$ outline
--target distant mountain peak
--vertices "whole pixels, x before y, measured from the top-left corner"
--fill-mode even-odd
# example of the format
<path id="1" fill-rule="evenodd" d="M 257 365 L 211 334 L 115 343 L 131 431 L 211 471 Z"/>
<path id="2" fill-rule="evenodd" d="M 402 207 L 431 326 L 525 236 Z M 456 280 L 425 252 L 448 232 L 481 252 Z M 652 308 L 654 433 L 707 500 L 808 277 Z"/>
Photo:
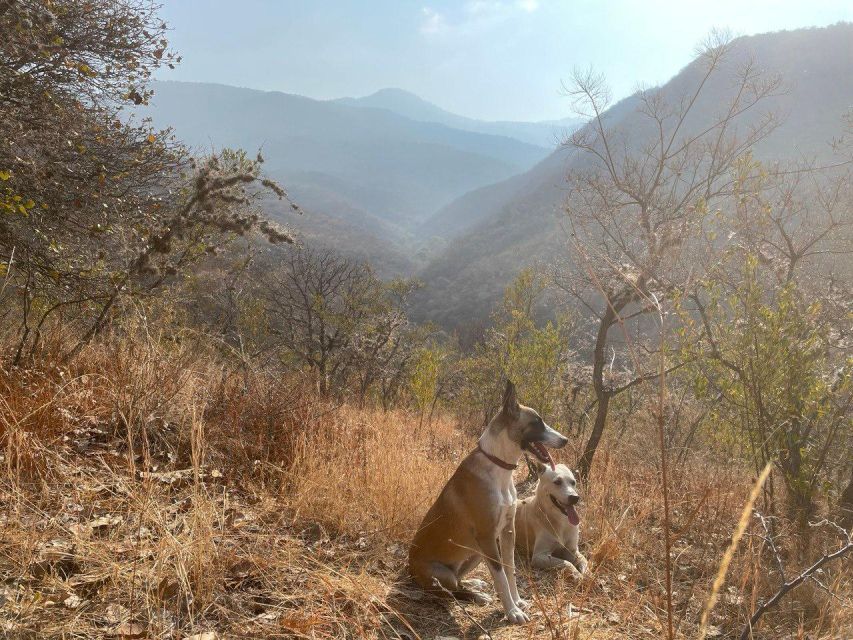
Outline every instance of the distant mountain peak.
<path id="1" fill-rule="evenodd" d="M 462 116 L 451 112 L 407 90 L 395 87 L 386 87 L 359 98 L 348 97 L 332 101 L 350 106 L 388 110 L 409 119 L 424 122 L 432 122 L 467 131 L 511 138 L 525 143 L 547 148 L 553 148 L 564 128 L 573 128 L 580 123 L 570 118 L 555 121 L 541 122 L 488 121 Z"/>
<path id="2" fill-rule="evenodd" d="M 386 87 L 380 89 L 365 97 L 365 98 L 380 97 L 403 97 L 421 102 L 429 102 L 418 95 L 410 91 L 397 87 Z"/>
<path id="3" fill-rule="evenodd" d="M 457 124 L 468 119 L 450 112 L 407 90 L 395 87 L 386 87 L 378 90 L 368 95 L 358 98 L 347 97 L 334 101 L 352 106 L 386 109 L 414 120 L 436 122 L 443 124 Z"/>

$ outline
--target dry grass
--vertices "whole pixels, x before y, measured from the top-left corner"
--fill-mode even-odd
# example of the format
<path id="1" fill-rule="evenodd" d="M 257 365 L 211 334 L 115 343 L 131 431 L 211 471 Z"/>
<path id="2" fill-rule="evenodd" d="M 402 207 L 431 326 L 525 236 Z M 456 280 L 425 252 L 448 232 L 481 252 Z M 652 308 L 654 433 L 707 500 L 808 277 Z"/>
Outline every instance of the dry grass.
<path id="1" fill-rule="evenodd" d="M 626 441 L 605 446 L 584 495 L 582 543 L 594 569 L 591 578 L 578 586 L 562 576 L 520 568 L 522 591 L 535 603 L 532 623 L 522 627 L 507 627 L 497 606 L 461 608 L 423 595 L 404 576 L 406 546 L 427 507 L 464 453 L 473 448 L 476 432 L 444 414 L 418 432 L 416 416 L 404 411 L 361 410 L 318 400 L 300 379 L 283 380 L 250 370 L 229 370 L 191 338 L 105 340 L 63 371 L 47 361 L 29 370 L 0 370 L 0 452 L 3 472 L 0 481 L 0 630 L 8 638 L 184 638 L 212 630 L 221 638 L 311 638 L 476 637 L 487 632 L 496 638 L 560 637 L 576 639 L 661 638 L 666 621 L 660 484 L 652 421 L 636 417 Z M 671 488 L 676 637 L 693 638 L 718 566 L 754 479 L 737 465 L 696 455 L 672 471 Z M 831 596 L 813 584 L 803 588 L 757 632 L 755 638 L 846 638 L 853 627 L 850 574 L 835 568 L 821 577 Z M 712 632 L 737 633 L 756 599 L 775 586 L 772 557 L 761 551 L 761 540 L 748 532 L 729 568 L 729 580 L 711 617 Z M 563 461 L 575 463 L 574 452 L 565 452 Z M 822 540 L 812 541 L 817 555 Z"/>

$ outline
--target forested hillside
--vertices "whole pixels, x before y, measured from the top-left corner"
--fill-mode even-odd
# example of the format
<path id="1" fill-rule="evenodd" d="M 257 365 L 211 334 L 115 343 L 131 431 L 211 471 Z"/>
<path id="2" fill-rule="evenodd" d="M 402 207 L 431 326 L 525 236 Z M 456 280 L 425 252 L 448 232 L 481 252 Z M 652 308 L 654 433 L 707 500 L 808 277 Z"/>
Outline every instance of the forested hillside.
<path id="1" fill-rule="evenodd" d="M 587 158 L 568 145 L 524 174 L 463 196 L 423 223 L 426 231 L 451 238 L 450 245 L 417 275 L 428 285 L 416 301 L 417 317 L 451 328 L 463 327 L 470 317 L 485 317 L 500 298 L 503 289 L 524 264 L 551 264 L 565 258 L 567 239 L 565 205 L 570 191 L 565 177 L 571 172 L 583 170 Z M 733 42 L 732 56 L 720 74 L 710 79 L 684 128 L 683 134 L 698 133 L 737 90 L 736 71 L 749 61 L 754 61 L 756 72 L 779 76 L 782 83 L 775 94 L 739 119 L 738 126 L 745 131 L 772 113 L 778 120 L 778 126 L 754 146 L 753 156 L 768 163 L 815 160 L 830 164 L 838 160 L 832 145 L 844 127 L 844 118 L 853 103 L 853 25 L 841 24 L 823 29 L 809 29 L 739 38 Z M 646 118 L 636 112 L 642 106 L 635 95 L 611 107 L 603 116 L 607 128 L 623 132 L 628 144 L 638 147 L 648 143 L 654 134 Z M 645 94 L 675 101 L 684 96 L 686 88 L 695 86 L 703 71 L 702 60 L 696 60 L 662 87 L 649 89 Z"/>

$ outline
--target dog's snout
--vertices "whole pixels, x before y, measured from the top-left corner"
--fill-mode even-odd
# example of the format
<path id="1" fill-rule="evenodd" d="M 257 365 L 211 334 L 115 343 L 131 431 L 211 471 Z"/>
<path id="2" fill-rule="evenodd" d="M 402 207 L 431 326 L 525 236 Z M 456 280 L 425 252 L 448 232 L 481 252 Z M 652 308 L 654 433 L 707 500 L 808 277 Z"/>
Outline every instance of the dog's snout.
<path id="1" fill-rule="evenodd" d="M 577 504 L 579 501 L 579 496 L 575 495 L 570 495 L 568 498 L 568 504 L 573 506 Z"/>
<path id="2" fill-rule="evenodd" d="M 556 449 L 563 449 L 568 443 L 568 438 L 564 436 L 549 426 L 545 424 L 545 433 L 542 440 L 548 447 Z"/>

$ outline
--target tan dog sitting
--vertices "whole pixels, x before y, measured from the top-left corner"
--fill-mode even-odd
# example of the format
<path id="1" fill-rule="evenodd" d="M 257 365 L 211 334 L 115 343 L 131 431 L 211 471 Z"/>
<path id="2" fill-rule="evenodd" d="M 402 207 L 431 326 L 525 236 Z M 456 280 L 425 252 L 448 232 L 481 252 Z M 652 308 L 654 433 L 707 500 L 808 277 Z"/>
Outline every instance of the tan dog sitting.
<path id="1" fill-rule="evenodd" d="M 542 461 L 554 465 L 545 447 L 560 448 L 567 444 L 567 439 L 545 424 L 536 411 L 517 402 L 515 387 L 509 381 L 505 390 L 502 409 L 491 421 L 479 441 L 478 447 L 464 458 L 426 515 L 413 540 L 409 556 L 409 571 L 422 587 L 434 593 L 448 592 L 457 598 L 483 603 L 489 600 L 487 596 L 462 584 L 462 578 L 476 567 L 482 560 L 486 561 L 508 620 L 513 623 L 526 622 L 529 618 L 522 608 L 528 604 L 519 597 L 515 577 L 514 548 L 514 521 L 517 496 L 512 476 L 523 451 L 528 451 Z"/>
<path id="2" fill-rule="evenodd" d="M 534 495 L 519 502 L 516 512 L 516 547 L 520 555 L 530 561 L 532 566 L 540 569 L 561 568 L 568 570 L 574 578 L 581 579 L 587 568 L 587 560 L 578 550 L 580 520 L 576 510 L 579 499 L 575 475 L 566 465 L 560 464 L 553 468 L 537 463 L 538 484 Z"/>

